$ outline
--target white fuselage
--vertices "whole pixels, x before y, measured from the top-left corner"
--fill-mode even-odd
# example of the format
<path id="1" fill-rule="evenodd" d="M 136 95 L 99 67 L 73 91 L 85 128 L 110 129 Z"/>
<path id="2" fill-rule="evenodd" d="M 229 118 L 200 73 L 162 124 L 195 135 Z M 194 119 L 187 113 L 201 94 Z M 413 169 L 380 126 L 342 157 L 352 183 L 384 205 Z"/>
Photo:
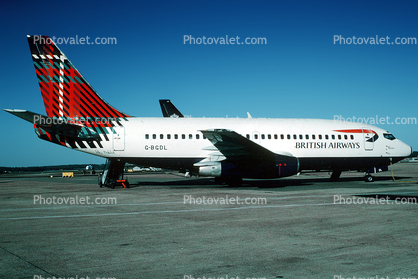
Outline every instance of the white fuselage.
<path id="1" fill-rule="evenodd" d="M 208 129 L 228 129 L 236 132 L 267 149 L 277 154 L 297 157 L 301 163 L 301 169 L 355 169 L 364 167 L 359 162 L 370 161 L 374 163 L 365 163 L 365 168 L 371 164 L 379 167 L 379 162 L 386 166 L 391 159 L 395 162 L 410 155 L 412 148 L 399 140 L 391 138 L 389 132 L 374 126 L 355 123 L 348 123 L 330 120 L 306 119 L 267 119 L 245 118 L 142 118 L 132 117 L 119 120 L 121 124 L 114 127 L 114 133 L 107 135 L 108 141 L 101 135 L 103 148 L 77 148 L 78 150 L 107 158 L 119 158 L 125 161 L 141 165 L 151 165 L 157 167 L 185 168 L 190 165 L 211 156 L 220 156 L 210 141 L 204 137 L 200 131 Z"/>

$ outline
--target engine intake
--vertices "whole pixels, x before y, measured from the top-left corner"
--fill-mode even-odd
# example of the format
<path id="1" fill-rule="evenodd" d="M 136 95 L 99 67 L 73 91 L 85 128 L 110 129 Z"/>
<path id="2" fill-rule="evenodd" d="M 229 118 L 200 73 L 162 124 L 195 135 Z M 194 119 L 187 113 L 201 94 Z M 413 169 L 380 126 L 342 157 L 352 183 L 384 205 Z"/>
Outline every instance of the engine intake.
<path id="1" fill-rule="evenodd" d="M 221 162 L 212 162 L 212 164 L 211 165 L 203 166 L 199 167 L 199 175 L 202 176 L 207 176 L 220 177 L 222 173 L 222 166 Z"/>
<path id="2" fill-rule="evenodd" d="M 282 156 L 276 155 L 275 162 L 276 163 L 277 177 L 282 177 L 291 176 L 297 174 L 299 171 L 299 162 L 298 158 L 289 156 Z"/>

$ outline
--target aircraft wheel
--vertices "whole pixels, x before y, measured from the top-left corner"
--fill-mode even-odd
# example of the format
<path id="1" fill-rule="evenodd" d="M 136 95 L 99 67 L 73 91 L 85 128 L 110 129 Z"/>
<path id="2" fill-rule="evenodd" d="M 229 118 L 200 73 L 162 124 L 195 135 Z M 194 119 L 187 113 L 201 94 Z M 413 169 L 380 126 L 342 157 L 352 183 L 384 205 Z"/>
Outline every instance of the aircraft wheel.
<path id="1" fill-rule="evenodd" d="M 103 187 L 102 180 L 101 181 L 102 175 L 99 174 L 98 177 L 98 185 L 101 187 L 99 188 Z"/>
<path id="2" fill-rule="evenodd" d="M 330 176 L 330 181 L 333 182 L 335 182 L 339 180 L 341 173 L 341 171 L 339 170 L 334 170 L 332 173 L 331 178 Z"/>
<path id="3" fill-rule="evenodd" d="M 369 175 L 366 175 L 365 177 L 365 181 L 368 182 L 373 182 L 374 180 L 373 176 Z"/>

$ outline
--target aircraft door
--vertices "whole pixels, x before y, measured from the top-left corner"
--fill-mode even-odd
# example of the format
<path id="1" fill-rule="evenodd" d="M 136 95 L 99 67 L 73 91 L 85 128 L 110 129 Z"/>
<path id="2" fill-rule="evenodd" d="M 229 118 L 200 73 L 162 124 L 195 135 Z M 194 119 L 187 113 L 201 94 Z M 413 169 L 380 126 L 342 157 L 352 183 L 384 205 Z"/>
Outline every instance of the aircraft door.
<path id="1" fill-rule="evenodd" d="M 124 127 L 122 126 L 115 126 L 113 128 L 115 132 L 113 135 L 113 147 L 114 151 L 123 151 L 124 149 L 125 143 L 124 136 Z"/>
<path id="2" fill-rule="evenodd" d="M 372 151 L 374 148 L 374 135 L 372 130 L 370 129 L 364 128 L 362 129 L 363 133 L 364 143 L 364 147 L 366 151 Z"/>

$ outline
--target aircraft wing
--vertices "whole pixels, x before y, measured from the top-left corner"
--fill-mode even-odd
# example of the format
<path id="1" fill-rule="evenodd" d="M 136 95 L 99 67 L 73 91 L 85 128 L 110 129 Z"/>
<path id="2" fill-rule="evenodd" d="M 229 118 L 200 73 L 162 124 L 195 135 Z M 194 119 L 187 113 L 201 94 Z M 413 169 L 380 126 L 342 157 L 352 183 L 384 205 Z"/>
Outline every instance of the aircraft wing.
<path id="1" fill-rule="evenodd" d="M 229 160 L 232 161 L 245 159 L 245 161 L 259 161 L 274 160 L 278 156 L 289 157 L 291 156 L 277 154 L 267 149 L 252 141 L 233 131 L 224 129 L 213 129 L 209 130 L 203 130 L 201 131 L 206 138 Z"/>
<path id="2" fill-rule="evenodd" d="M 235 132 L 231 130 L 221 129 L 201 130 L 203 134 L 223 156 L 211 156 L 193 165 L 199 168 L 199 173 L 203 172 L 211 176 L 220 176 L 222 173 L 240 177 L 244 173 L 248 174 L 248 177 L 256 178 L 267 177 L 274 178 L 288 176 L 296 174 L 299 169 L 299 161 L 297 157 L 282 154 L 278 154 L 271 151 Z"/>

